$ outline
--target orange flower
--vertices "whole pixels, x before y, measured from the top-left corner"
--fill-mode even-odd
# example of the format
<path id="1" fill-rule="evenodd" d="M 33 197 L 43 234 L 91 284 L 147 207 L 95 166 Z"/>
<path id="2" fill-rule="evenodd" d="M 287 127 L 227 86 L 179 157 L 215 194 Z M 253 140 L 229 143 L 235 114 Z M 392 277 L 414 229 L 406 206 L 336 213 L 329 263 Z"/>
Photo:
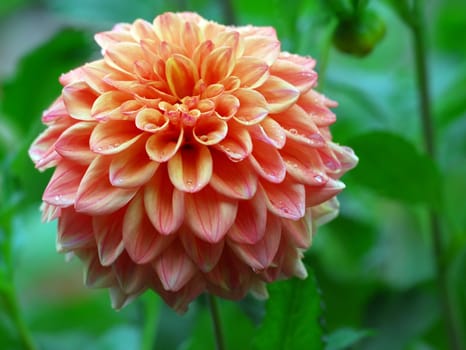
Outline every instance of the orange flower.
<path id="1" fill-rule="evenodd" d="M 259 296 L 267 297 L 265 283 L 292 276 L 307 277 L 301 260 L 304 251 L 309 247 L 317 225 L 334 217 L 339 209 L 335 196 L 345 187 L 337 178 L 356 164 L 357 159 L 351 150 L 332 142 L 329 128 L 336 116 L 328 109 L 337 105 L 314 90 L 317 79 L 313 59 L 282 52 L 274 29 L 265 27 L 229 27 L 208 21 L 193 13 L 166 13 L 156 18 L 152 24 L 142 20 L 116 25 L 112 31 L 96 34 L 96 40 L 102 49 L 103 59 L 86 64 L 62 76 L 59 81 L 64 87 L 61 95 L 42 116 L 47 128 L 31 146 L 30 155 L 39 170 L 57 167 L 43 195 L 43 215 L 45 220 L 58 219 L 57 250 L 78 256 L 86 266 L 86 284 L 93 287 L 109 287 L 114 307 L 119 308 L 148 288 L 155 290 L 173 308 L 182 312 L 192 300 L 205 291 L 230 299 L 240 299 L 249 291 Z"/>

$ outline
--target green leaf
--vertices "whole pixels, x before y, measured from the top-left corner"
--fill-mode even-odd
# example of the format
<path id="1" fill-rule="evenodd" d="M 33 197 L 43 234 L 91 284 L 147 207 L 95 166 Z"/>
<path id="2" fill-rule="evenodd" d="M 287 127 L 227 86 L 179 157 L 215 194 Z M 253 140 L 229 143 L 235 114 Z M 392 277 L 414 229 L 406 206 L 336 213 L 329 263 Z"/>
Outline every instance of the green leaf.
<path id="1" fill-rule="evenodd" d="M 465 116 L 466 116 L 466 92 L 464 88 L 466 85 L 466 69 L 461 72 L 458 72 L 457 77 L 454 82 L 450 84 L 436 101 L 435 115 L 438 117 L 440 126 L 445 127 Z"/>
<path id="2" fill-rule="evenodd" d="M 436 207 L 439 203 L 439 196 L 440 178 L 438 169 L 430 158 L 418 152 L 413 144 L 401 137 L 393 133 L 380 131 L 376 131 L 361 135 L 352 139 L 347 142 L 353 149 L 360 159 L 358 166 L 348 175 L 349 179 L 386 197 L 409 203 L 424 203 Z"/>
<path id="3" fill-rule="evenodd" d="M 6 15 L 20 7 L 21 6 L 31 1 L 29 0 L 2 0 L 0 3 L 0 16 L 2 16 Z"/>
<path id="4" fill-rule="evenodd" d="M 451 263 L 448 273 L 449 285 L 451 293 L 451 297 L 453 304 L 453 310 L 454 316 L 458 330 L 466 329 L 466 281 L 465 277 L 466 265 L 466 244 L 463 243 L 462 249 Z M 459 340 L 463 346 L 466 346 L 466 333 L 459 331 L 458 333 L 461 337 Z"/>
<path id="5" fill-rule="evenodd" d="M 322 330 L 319 320 L 321 316 L 320 298 L 316 281 L 312 273 L 308 270 L 310 274 L 305 280 L 300 280 L 296 278 L 285 281 L 276 282 L 268 286 L 270 296 L 266 306 L 266 314 L 263 322 L 257 332 L 256 336 L 253 340 L 253 349 L 258 350 L 312 349 L 323 349 Z"/>
<path id="6" fill-rule="evenodd" d="M 355 345 L 361 340 L 375 333 L 371 330 L 357 330 L 350 328 L 340 328 L 330 334 L 326 338 L 326 344 L 325 350 L 343 350 Z"/>

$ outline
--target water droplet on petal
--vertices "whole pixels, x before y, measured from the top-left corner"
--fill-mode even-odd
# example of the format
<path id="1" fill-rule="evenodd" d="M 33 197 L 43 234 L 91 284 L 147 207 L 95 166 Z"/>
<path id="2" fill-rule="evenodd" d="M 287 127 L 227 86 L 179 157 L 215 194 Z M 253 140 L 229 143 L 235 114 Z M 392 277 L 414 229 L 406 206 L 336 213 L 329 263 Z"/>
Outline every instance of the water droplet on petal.
<path id="1" fill-rule="evenodd" d="M 322 175 L 315 175 L 314 178 L 315 181 L 319 183 L 324 183 L 324 179 Z"/>
<path id="2" fill-rule="evenodd" d="M 199 137 L 201 141 L 206 142 L 210 139 L 209 138 L 207 135 L 202 135 Z"/>
<path id="3" fill-rule="evenodd" d="M 155 124 L 151 123 L 146 123 L 144 126 L 144 130 L 147 131 L 152 131 L 156 129 L 158 127 Z"/>
<path id="4" fill-rule="evenodd" d="M 294 135 L 297 135 L 298 131 L 296 130 L 298 129 L 293 128 L 289 129 L 289 132 Z"/>

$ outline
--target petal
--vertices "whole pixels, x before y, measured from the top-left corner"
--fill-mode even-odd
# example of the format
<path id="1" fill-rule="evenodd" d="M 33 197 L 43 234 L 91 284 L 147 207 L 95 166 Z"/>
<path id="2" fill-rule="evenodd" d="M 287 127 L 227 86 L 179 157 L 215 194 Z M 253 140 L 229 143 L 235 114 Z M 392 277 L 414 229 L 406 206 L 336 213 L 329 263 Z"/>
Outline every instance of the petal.
<path id="1" fill-rule="evenodd" d="M 67 207 L 71 205 L 75 202 L 80 182 L 86 171 L 85 167 L 64 161 L 57 167 L 51 179 L 44 192 L 42 199 L 49 204 L 61 207 Z"/>
<path id="2" fill-rule="evenodd" d="M 62 124 L 50 126 L 45 130 L 35 139 L 28 152 L 29 155 L 32 160 L 37 168 L 42 171 L 47 168 L 55 166 L 57 162 L 60 157 L 55 150 L 55 144 L 57 140 L 66 129 L 69 125 Z"/>
<path id="3" fill-rule="evenodd" d="M 91 163 L 80 183 L 76 196 L 75 207 L 78 212 L 86 213 L 94 215 L 99 215 L 112 213 L 126 205 L 136 193 L 137 189 L 130 189 L 116 188 L 111 185 L 109 181 L 109 170 L 110 160 L 103 156 L 99 156 Z"/>
<path id="4" fill-rule="evenodd" d="M 332 124 L 336 121 L 336 117 L 334 113 L 330 110 L 326 104 L 327 102 L 325 96 L 312 89 L 306 93 L 301 95 L 298 101 L 298 105 L 308 114 L 312 117 L 312 121 L 318 126 L 321 127 L 328 126 Z"/>
<path id="5" fill-rule="evenodd" d="M 134 69 L 134 63 L 140 60 L 144 60 L 144 54 L 139 44 L 127 42 L 123 42 L 107 47 L 104 57 L 105 61 L 109 66 L 125 73 L 133 73 Z"/>
<path id="6" fill-rule="evenodd" d="M 228 124 L 229 131 L 225 139 L 215 146 L 215 148 L 223 152 L 233 161 L 240 161 L 244 159 L 249 156 L 252 150 L 252 140 L 250 135 L 246 128 L 240 124 L 236 123 L 232 119 Z"/>
<path id="7" fill-rule="evenodd" d="M 93 228 L 98 250 L 99 259 L 101 264 L 104 266 L 108 266 L 114 263 L 115 261 L 124 250 L 124 245 L 122 239 L 122 217 L 123 213 L 117 212 L 109 215 L 97 216 L 93 216 Z"/>
<path id="8" fill-rule="evenodd" d="M 308 91 L 316 85 L 317 79 L 317 73 L 311 69 L 305 66 L 297 64 L 291 61 L 282 59 L 278 59 L 273 64 L 270 69 L 271 74 L 286 81 L 298 89 L 300 93 L 304 93 Z"/>
<path id="9" fill-rule="evenodd" d="M 261 85 L 266 81 L 269 76 L 269 66 L 262 59 L 254 57 L 248 56 L 244 57 L 244 56 L 237 60 L 234 70 L 231 74 L 240 78 L 241 82 L 241 87 L 254 89 Z"/>
<path id="10" fill-rule="evenodd" d="M 209 53 L 202 63 L 201 68 L 201 77 L 205 83 L 210 84 L 219 82 L 230 75 L 234 67 L 235 57 L 232 48 L 223 46 L 215 49 Z"/>
<path id="11" fill-rule="evenodd" d="M 91 110 L 93 104 L 97 97 L 93 90 L 84 82 L 76 82 L 68 85 L 64 87 L 62 92 L 63 98 L 64 103 L 69 114 L 72 118 L 80 120 L 89 121 L 93 120 Z"/>
<path id="12" fill-rule="evenodd" d="M 274 183 L 278 183 L 282 182 L 286 175 L 286 167 L 284 162 L 276 148 L 266 143 L 259 141 L 253 140 L 253 150 L 249 158 L 250 163 L 258 174 L 269 181 Z"/>
<path id="13" fill-rule="evenodd" d="M 235 116 L 240 106 L 240 102 L 238 98 L 232 95 L 228 94 L 222 94 L 215 99 L 215 110 L 219 118 L 226 120 L 230 119 L 231 117 Z"/>
<path id="14" fill-rule="evenodd" d="M 187 223 L 193 232 L 202 240 L 212 243 L 217 243 L 223 238 L 235 220 L 237 209 L 237 202 L 221 195 L 210 188 L 206 187 L 202 191 L 191 194 L 186 194 L 186 198 L 185 202 L 186 208 L 185 214 Z"/>
<path id="15" fill-rule="evenodd" d="M 105 76 L 106 76 L 111 68 L 107 65 L 103 59 L 101 59 L 84 65 L 82 68 L 83 78 L 85 82 L 89 85 L 89 87 L 99 95 L 111 90 L 111 86 L 104 81 Z"/>
<path id="16" fill-rule="evenodd" d="M 184 218 L 184 194 L 172 186 L 165 167 L 160 167 L 155 176 L 147 184 L 144 189 L 144 199 L 145 211 L 153 226 L 163 235 L 168 235 L 178 230 L 182 223 Z"/>
<path id="17" fill-rule="evenodd" d="M 89 138 L 96 124 L 88 122 L 80 122 L 75 124 L 62 133 L 55 144 L 55 148 L 58 154 L 65 158 L 73 161 L 79 164 L 88 165 L 96 156 L 89 148 Z"/>
<path id="18" fill-rule="evenodd" d="M 322 203 L 330 199 L 335 196 L 342 191 L 345 187 L 344 183 L 337 180 L 331 179 L 333 178 L 329 178 L 325 186 L 317 187 L 306 186 L 306 206 L 311 207 Z"/>
<path id="19" fill-rule="evenodd" d="M 290 174 L 293 178 L 301 183 L 312 186 L 322 186 L 327 183 L 328 179 L 321 156 L 318 150 L 314 148 L 297 142 L 291 139 L 292 140 L 288 140 L 283 150 L 280 152 L 286 164 L 288 174 Z"/>
<path id="20" fill-rule="evenodd" d="M 267 234 L 262 237 L 264 238 L 253 244 L 243 244 L 230 241 L 229 245 L 239 258 L 252 268 L 254 271 L 266 269 L 271 265 L 278 250 L 280 243 L 282 226 L 279 219 L 273 215 L 268 215 L 266 230 Z"/>
<path id="21" fill-rule="evenodd" d="M 321 147 L 325 145 L 325 139 L 320 135 L 320 131 L 311 118 L 301 107 L 296 105 L 283 112 L 273 115 L 273 119 L 278 122 L 286 132 L 286 137 L 302 143 L 311 145 L 315 147 Z"/>
<path id="22" fill-rule="evenodd" d="M 278 149 L 282 149 L 285 144 L 286 140 L 286 134 L 284 130 L 280 125 L 280 124 L 273 119 L 267 118 L 260 123 L 251 127 L 249 130 L 253 138 L 269 144 Z"/>
<path id="23" fill-rule="evenodd" d="M 256 90 L 261 93 L 267 102 L 268 106 L 269 112 L 274 114 L 279 113 L 287 109 L 291 106 L 296 103 L 300 95 L 300 93 L 298 89 L 289 83 L 284 80 L 274 76 L 270 76 L 265 83 L 264 83 Z"/>
<path id="24" fill-rule="evenodd" d="M 165 290 L 170 291 L 178 291 L 195 275 L 197 268 L 190 258 L 188 257 L 181 244 L 179 242 L 171 245 L 153 264 L 155 270 L 160 279 Z"/>
<path id="25" fill-rule="evenodd" d="M 294 183 L 290 179 L 286 179 L 278 185 L 264 181 L 260 183 L 266 197 L 266 203 L 269 210 L 273 213 L 281 217 L 296 220 L 304 216 L 306 203 L 305 202 L 305 189 L 303 185 Z"/>
<path id="26" fill-rule="evenodd" d="M 240 201 L 238 204 L 238 210 L 235 222 L 234 223 L 228 232 L 228 238 L 236 242 L 246 244 L 254 244 L 261 240 L 266 232 L 267 210 L 263 196 L 257 194 L 254 198 L 248 201 Z"/>
<path id="27" fill-rule="evenodd" d="M 126 102 L 133 99 L 131 95 L 125 92 L 119 91 L 108 91 L 99 96 L 94 102 L 92 106 L 91 112 L 93 119 L 105 121 L 111 119 L 115 119 L 122 120 L 127 119 L 125 115 L 122 114 L 120 107 Z"/>
<path id="28" fill-rule="evenodd" d="M 58 220 L 57 245 L 57 251 L 64 252 L 85 248 L 92 247 L 95 243 L 91 216 L 76 213 L 73 208 L 67 208 L 62 210 L 62 212 Z"/>
<path id="29" fill-rule="evenodd" d="M 146 151 L 150 158 L 151 159 L 160 163 L 165 162 L 172 158 L 178 151 L 181 145 L 184 138 L 184 129 L 171 128 L 173 129 L 165 130 L 164 132 L 156 133 L 149 138 L 146 143 Z"/>
<path id="30" fill-rule="evenodd" d="M 228 132 L 228 125 L 225 121 L 218 118 L 209 117 L 202 117 L 197 121 L 196 125 L 193 129 L 193 135 L 197 142 L 204 145 L 211 145 L 216 144 L 222 141 L 226 136 Z"/>
<path id="31" fill-rule="evenodd" d="M 122 253 L 112 266 L 112 270 L 117 280 L 118 284 L 121 289 L 125 294 L 130 295 L 139 294 L 147 288 L 147 280 L 151 278 L 152 270 L 147 266 L 135 264 L 133 260 L 126 253 Z"/>
<path id="32" fill-rule="evenodd" d="M 144 209 L 143 195 L 140 193 L 129 204 L 123 219 L 122 237 L 126 251 L 134 262 L 138 264 L 145 264 L 151 262 L 165 250 L 175 237 L 173 236 L 169 237 L 161 234 L 157 231 L 149 220 Z"/>
<path id="33" fill-rule="evenodd" d="M 185 192 L 198 192 L 208 184 L 212 175 L 212 159 L 210 151 L 206 146 L 195 144 L 185 144 L 168 162 L 168 174 L 173 185 L 179 190 Z"/>
<path id="34" fill-rule="evenodd" d="M 197 24 L 188 21 L 184 23 L 182 38 L 183 36 L 183 44 L 185 49 L 188 54 L 192 54 L 199 45 L 202 39 L 202 35 L 201 30 Z"/>
<path id="35" fill-rule="evenodd" d="M 191 259 L 195 262 L 197 266 L 201 271 L 205 273 L 211 271 L 215 266 L 219 260 L 222 254 L 224 245 L 224 240 L 214 243 L 207 242 L 196 237 L 196 235 L 189 231 L 185 229 L 180 236 L 181 241 L 186 252 Z"/>
<path id="36" fill-rule="evenodd" d="M 234 162 L 225 155 L 219 152 L 212 152 L 213 160 L 213 171 L 210 185 L 218 192 L 231 198 L 242 199 L 249 199 L 253 197 L 257 188 L 257 174 L 246 161 Z"/>
<path id="37" fill-rule="evenodd" d="M 130 30 L 133 37 L 139 41 L 142 39 L 148 39 L 158 41 L 160 40 L 155 33 L 154 29 L 153 24 L 141 19 L 136 19 L 131 26 Z"/>
<path id="38" fill-rule="evenodd" d="M 183 31 L 183 26 L 184 22 L 181 17 L 174 13 L 168 12 L 156 17 L 153 22 L 154 30 L 158 37 L 165 41 L 176 44 L 180 43 L 182 41 L 181 34 Z"/>
<path id="39" fill-rule="evenodd" d="M 135 127 L 133 121 L 108 120 L 110 121 L 98 123 L 92 133 L 89 142 L 91 150 L 96 153 L 108 155 L 109 154 L 115 154 L 126 149 L 137 141 L 142 135 L 141 131 Z"/>
<path id="40" fill-rule="evenodd" d="M 263 60 L 266 64 L 270 66 L 277 58 L 280 52 L 280 43 L 274 36 L 253 35 L 244 38 L 244 49 L 243 56 L 252 56 L 259 59 Z"/>
<path id="41" fill-rule="evenodd" d="M 199 78 L 197 70 L 192 60 L 183 55 L 175 54 L 167 60 L 165 66 L 166 79 L 171 92 L 180 99 L 186 96 L 191 96 L 195 85 Z"/>
<path id="42" fill-rule="evenodd" d="M 252 89 L 248 89 L 240 88 L 232 93 L 240 100 L 240 106 L 234 118 L 237 122 L 246 125 L 253 125 L 258 123 L 265 119 L 269 112 L 267 102 L 262 94 Z"/>
<path id="43" fill-rule="evenodd" d="M 125 150 L 113 156 L 109 169 L 109 178 L 110 182 L 113 186 L 127 188 L 143 186 L 154 174 L 160 163 L 150 160 L 145 150 L 145 140 L 141 139 L 132 146 Z"/>
<path id="44" fill-rule="evenodd" d="M 126 42 L 134 40 L 130 32 L 129 31 L 115 30 L 111 30 L 113 31 L 108 31 L 95 34 L 94 37 L 95 40 L 102 49 L 106 50 L 109 46 L 114 45 L 121 42 Z"/>
<path id="45" fill-rule="evenodd" d="M 299 248 L 306 249 L 310 247 L 312 240 L 313 231 L 312 224 L 312 218 L 311 211 L 312 210 L 308 209 L 305 216 L 301 219 L 297 220 L 284 219 L 284 218 L 281 219 L 283 228 L 283 233 L 290 241 L 293 245 Z"/>
<path id="46" fill-rule="evenodd" d="M 94 288 L 102 288 L 109 287 L 115 284 L 116 282 L 114 275 L 113 275 L 111 267 L 101 265 L 97 252 L 93 249 L 86 249 L 84 250 L 75 251 L 77 255 L 84 264 L 85 265 L 84 276 L 84 282 L 87 287 Z"/>
<path id="47" fill-rule="evenodd" d="M 318 205 L 311 208 L 312 220 L 314 230 L 319 226 L 324 224 L 334 219 L 338 215 L 339 211 L 339 203 L 337 197 L 332 197 L 331 199 Z"/>

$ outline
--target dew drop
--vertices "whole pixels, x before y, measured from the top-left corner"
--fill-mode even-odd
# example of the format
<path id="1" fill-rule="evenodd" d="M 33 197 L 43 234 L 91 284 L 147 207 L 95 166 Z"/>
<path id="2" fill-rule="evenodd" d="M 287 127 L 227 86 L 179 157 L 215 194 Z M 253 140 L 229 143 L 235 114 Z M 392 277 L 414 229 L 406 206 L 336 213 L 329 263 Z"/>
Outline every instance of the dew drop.
<path id="1" fill-rule="evenodd" d="M 315 181 L 319 183 L 324 183 L 324 179 L 322 175 L 315 175 L 314 178 Z"/>
<path id="2" fill-rule="evenodd" d="M 202 135 L 199 137 L 201 141 L 206 142 L 210 139 L 209 138 L 207 135 Z"/>
<path id="3" fill-rule="evenodd" d="M 297 135 L 298 131 L 296 130 L 298 129 L 293 128 L 289 129 L 289 132 L 294 135 Z"/>
<path id="4" fill-rule="evenodd" d="M 146 123 L 144 126 L 144 130 L 147 131 L 152 131 L 156 129 L 158 127 L 155 124 L 151 123 Z"/>
<path id="5" fill-rule="evenodd" d="M 56 195 L 54 198 L 56 202 L 61 202 L 62 201 L 62 197 L 64 196 L 60 195 Z"/>

